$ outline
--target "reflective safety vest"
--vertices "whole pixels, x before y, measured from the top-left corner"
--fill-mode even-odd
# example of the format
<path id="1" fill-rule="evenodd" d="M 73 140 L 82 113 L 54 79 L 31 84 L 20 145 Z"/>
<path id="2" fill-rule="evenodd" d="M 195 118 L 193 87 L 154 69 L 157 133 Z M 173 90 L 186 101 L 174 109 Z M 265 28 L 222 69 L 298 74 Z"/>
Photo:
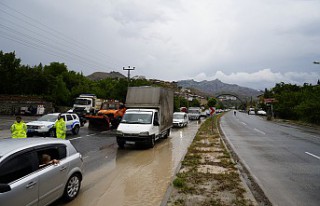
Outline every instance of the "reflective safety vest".
<path id="1" fill-rule="evenodd" d="M 60 119 L 56 121 L 55 125 L 56 131 L 56 137 L 62 139 L 66 139 L 66 124 L 64 120 L 62 119 L 64 118 L 60 118 Z"/>
<path id="2" fill-rule="evenodd" d="M 26 138 L 27 136 L 27 128 L 26 124 L 22 121 L 19 122 L 19 124 L 16 120 L 13 125 L 10 128 L 12 134 L 12 138 Z"/>

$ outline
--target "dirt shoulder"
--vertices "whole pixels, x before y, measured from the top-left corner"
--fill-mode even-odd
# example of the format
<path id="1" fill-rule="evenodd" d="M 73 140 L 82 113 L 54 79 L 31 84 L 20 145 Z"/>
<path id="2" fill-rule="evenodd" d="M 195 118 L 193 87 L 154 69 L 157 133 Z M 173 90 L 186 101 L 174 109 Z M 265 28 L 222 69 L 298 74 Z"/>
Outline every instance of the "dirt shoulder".
<path id="1" fill-rule="evenodd" d="M 220 135 L 216 124 L 218 116 L 213 121 L 210 117 L 202 124 L 189 148 L 174 179 L 173 179 L 171 191 L 167 203 L 168 206 L 177 206 L 212 205 L 216 206 L 237 205 L 258 205 L 257 201 L 256 201 L 240 173 L 236 163 L 233 160 L 231 154 Z"/>

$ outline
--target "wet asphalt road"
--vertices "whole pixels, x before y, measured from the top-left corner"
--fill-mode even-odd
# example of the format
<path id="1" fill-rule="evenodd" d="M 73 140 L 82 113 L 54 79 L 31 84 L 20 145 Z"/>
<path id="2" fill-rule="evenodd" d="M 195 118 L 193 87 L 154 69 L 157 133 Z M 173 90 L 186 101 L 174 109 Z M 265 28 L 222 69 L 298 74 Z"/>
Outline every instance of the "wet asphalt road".
<path id="1" fill-rule="evenodd" d="M 115 131 L 99 131 L 89 130 L 87 126 L 83 127 L 77 136 L 72 135 L 66 136 L 83 156 L 84 160 L 85 174 L 80 193 L 78 197 L 69 203 L 65 203 L 60 200 L 52 204 L 55 206 L 66 205 L 84 206 L 127 205 L 133 206 L 148 205 L 152 206 L 156 205 L 160 205 L 163 199 L 181 160 L 186 152 L 188 147 L 192 141 L 199 127 L 198 121 L 191 121 L 187 127 L 183 128 L 173 128 L 169 138 L 158 141 L 154 148 L 150 149 L 131 145 L 126 145 L 125 149 L 118 149 L 115 136 Z"/>
<path id="2" fill-rule="evenodd" d="M 265 120 L 261 117 L 238 112 L 235 117 L 230 111 L 221 118 L 221 127 L 227 139 L 231 144 L 233 148 L 240 158 L 245 164 L 254 178 L 262 188 L 273 205 L 305 205 L 316 206 L 320 205 L 320 131 L 315 129 L 270 122 Z"/>

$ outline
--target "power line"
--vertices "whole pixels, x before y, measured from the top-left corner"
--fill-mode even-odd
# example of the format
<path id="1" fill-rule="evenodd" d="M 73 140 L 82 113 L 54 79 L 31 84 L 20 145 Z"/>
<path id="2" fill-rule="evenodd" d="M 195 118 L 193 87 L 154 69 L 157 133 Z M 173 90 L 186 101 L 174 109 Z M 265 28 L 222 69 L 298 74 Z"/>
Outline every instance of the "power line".
<path id="1" fill-rule="evenodd" d="M 7 12 L 7 11 L 0 8 L 0 10 L 1 10 L 9 16 L 24 22 L 29 25 L 47 34 L 48 34 L 58 40 L 62 40 L 67 43 L 73 47 L 84 49 L 84 48 L 93 50 L 94 51 L 101 56 L 104 60 L 105 62 L 106 55 L 79 42 L 71 38 L 66 36 L 60 32 L 47 26 L 40 22 L 26 15 L 21 12 L 14 9 L 1 2 L 0 3 L 0 4 L 21 15 L 37 23 L 46 28 L 46 29 L 41 28 L 38 26 L 26 20 Z M 22 26 L 22 27 L 30 32 L 31 32 L 43 37 L 43 35 L 35 32 Z M 42 41 L 36 38 L 32 38 L 35 40 Z M 79 58 L 83 58 L 82 56 L 76 55 Z M 47 35 L 45 38 L 51 40 Z M 54 31 L 52 32 L 48 32 L 48 29 L 51 31 Z M 85 56 L 91 56 L 89 55 L 85 54 L 87 55 Z M 57 47 L 54 48 L 58 49 Z M 21 25 L 18 26 L 21 27 Z M 66 50 L 63 51 L 66 52 Z M 96 58 L 96 56 L 93 57 Z"/>

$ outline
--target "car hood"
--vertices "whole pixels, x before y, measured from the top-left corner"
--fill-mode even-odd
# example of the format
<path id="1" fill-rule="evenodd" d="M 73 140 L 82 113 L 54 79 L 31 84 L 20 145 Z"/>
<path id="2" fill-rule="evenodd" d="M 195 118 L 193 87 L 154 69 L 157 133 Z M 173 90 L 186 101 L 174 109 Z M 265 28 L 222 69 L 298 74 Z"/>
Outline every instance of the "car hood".
<path id="1" fill-rule="evenodd" d="M 55 124 L 55 122 L 43 121 L 33 121 L 26 124 L 28 127 L 28 125 L 31 126 L 50 126 Z"/>

